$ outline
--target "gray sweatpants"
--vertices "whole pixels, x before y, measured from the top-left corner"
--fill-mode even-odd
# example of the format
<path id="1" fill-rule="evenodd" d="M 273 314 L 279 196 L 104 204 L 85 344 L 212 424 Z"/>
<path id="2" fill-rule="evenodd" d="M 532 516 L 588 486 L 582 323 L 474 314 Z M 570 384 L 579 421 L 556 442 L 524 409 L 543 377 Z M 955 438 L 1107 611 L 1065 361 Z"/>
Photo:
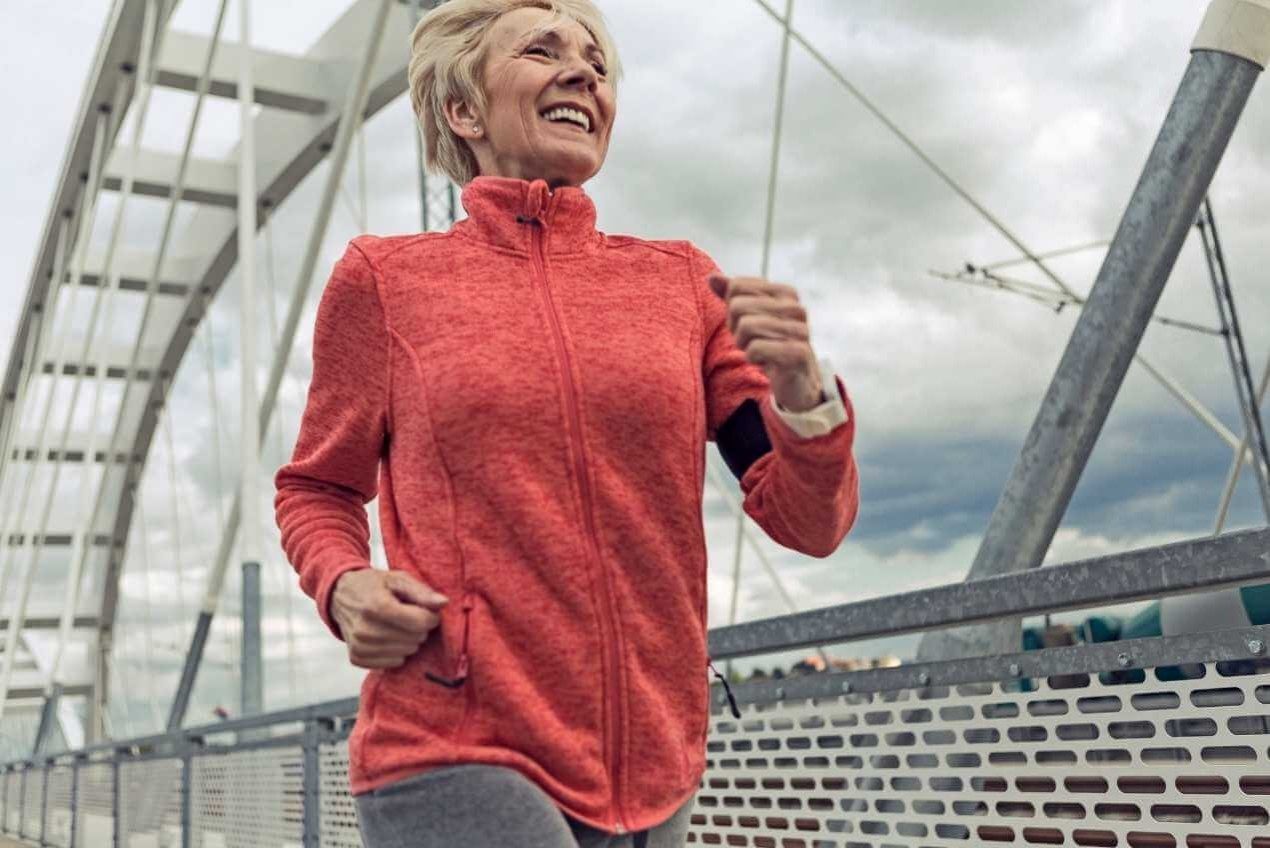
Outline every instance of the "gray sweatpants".
<path id="1" fill-rule="evenodd" d="M 564 815 L 545 792 L 522 774 L 507 767 L 479 764 L 467 764 L 437 769 L 395 782 L 355 797 L 359 826 L 365 848 L 609 848 L 682 848 L 685 842 L 694 798 L 685 803 L 670 819 L 646 831 L 616 836 L 590 827 Z"/>

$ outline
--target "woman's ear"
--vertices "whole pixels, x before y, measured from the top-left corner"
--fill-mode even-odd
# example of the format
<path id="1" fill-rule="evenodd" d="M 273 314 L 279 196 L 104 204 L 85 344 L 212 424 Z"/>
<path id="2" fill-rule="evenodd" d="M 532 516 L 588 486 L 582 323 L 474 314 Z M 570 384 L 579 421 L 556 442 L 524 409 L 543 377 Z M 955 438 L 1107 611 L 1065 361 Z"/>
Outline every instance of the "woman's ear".
<path id="1" fill-rule="evenodd" d="M 455 100 L 448 100 L 445 106 L 445 112 L 448 124 L 453 132 L 461 138 L 471 141 L 484 138 L 485 130 L 480 118 L 467 102 Z"/>

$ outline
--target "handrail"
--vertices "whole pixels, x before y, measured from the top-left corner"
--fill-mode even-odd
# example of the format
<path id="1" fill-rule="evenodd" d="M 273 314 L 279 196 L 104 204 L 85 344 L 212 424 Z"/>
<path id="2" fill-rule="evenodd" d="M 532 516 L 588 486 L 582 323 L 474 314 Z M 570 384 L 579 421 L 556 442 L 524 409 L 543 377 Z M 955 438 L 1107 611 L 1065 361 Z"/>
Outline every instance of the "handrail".
<path id="1" fill-rule="evenodd" d="M 1270 582 L 1270 527 L 1211 536 L 1038 569 L 923 589 L 719 628 L 709 633 L 710 655 L 717 660 L 763 654 L 817 645 L 918 632 L 1024 615 L 1075 610 L 1233 586 Z"/>

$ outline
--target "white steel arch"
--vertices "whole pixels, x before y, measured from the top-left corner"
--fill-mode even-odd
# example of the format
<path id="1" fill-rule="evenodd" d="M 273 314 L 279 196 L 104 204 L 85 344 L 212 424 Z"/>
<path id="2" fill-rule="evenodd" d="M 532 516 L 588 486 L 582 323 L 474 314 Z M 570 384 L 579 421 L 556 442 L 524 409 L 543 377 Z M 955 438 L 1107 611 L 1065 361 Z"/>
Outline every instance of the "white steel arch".
<path id="1" fill-rule="evenodd" d="M 101 736 L 121 573 L 140 482 L 172 381 L 213 299 L 237 263 L 238 150 L 217 161 L 142 149 L 135 161 L 118 141 L 124 111 L 145 93 L 137 79 L 148 9 L 157 25 L 151 78 L 155 86 L 225 98 L 237 98 L 238 68 L 246 52 L 240 46 L 169 27 L 176 0 L 118 0 L 110 12 L 83 96 L 36 257 L 0 395 L 0 480 L 16 480 L 19 472 L 46 475 L 58 464 L 102 465 L 89 518 L 69 532 L 35 534 L 29 508 L 15 515 L 11 483 L 4 484 L 13 531 L 0 541 L 0 583 L 17 584 L 16 562 L 45 548 L 72 549 L 72 559 L 93 559 L 91 580 L 99 586 L 95 616 L 76 611 L 69 623 L 88 644 L 95 661 L 87 679 L 67 681 L 61 692 L 89 696 L 88 737 Z M 251 49 L 256 104 L 255 133 L 268 141 L 254 158 L 258 209 L 275 209 L 333 150 L 353 85 L 360 79 L 366 84 L 359 122 L 378 112 L 406 90 L 407 39 L 416 11 L 402 0 L 356 0 L 301 57 Z M 77 233 L 96 198 L 92 183 L 99 181 L 103 192 L 179 199 L 197 207 L 189 222 L 152 256 L 138 250 L 85 251 L 82 275 L 70 275 L 59 258 L 62 233 Z M 59 289 L 77 284 L 82 290 L 146 292 L 143 308 L 151 325 L 128 351 L 97 341 L 56 367 L 43 354 L 51 334 L 60 331 L 53 313 Z M 21 424 L 39 393 L 35 376 L 47 374 L 50 394 L 65 378 L 107 380 L 123 385 L 123 399 L 108 426 L 113 435 L 108 444 L 69 430 L 64 450 L 39 450 Z M 3 625 L 21 630 L 60 627 L 61 621 L 46 615 L 27 618 L 22 603 Z M 40 687 L 20 677 L 10 682 L 3 703 L 39 697 Z M 95 135 L 104 139 L 100 180 L 90 180 Z M 367 42 L 381 26 L 383 45 L 368 61 Z M 261 418 L 267 422 L 272 399 L 266 396 Z"/>

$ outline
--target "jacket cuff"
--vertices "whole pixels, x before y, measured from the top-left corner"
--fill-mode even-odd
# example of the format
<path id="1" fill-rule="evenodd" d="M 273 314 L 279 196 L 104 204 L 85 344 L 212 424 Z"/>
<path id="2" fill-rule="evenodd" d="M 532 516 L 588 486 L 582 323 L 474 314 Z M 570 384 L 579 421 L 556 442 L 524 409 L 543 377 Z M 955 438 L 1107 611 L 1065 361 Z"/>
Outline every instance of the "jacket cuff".
<path id="1" fill-rule="evenodd" d="M 828 398 L 820 404 L 805 411 L 797 412 L 784 409 L 769 393 L 769 403 L 780 418 L 795 434 L 804 439 L 812 438 L 827 434 L 848 421 L 849 417 L 846 406 L 837 388 L 840 383 L 828 359 L 822 357 L 818 361 L 822 385 Z"/>
<path id="2" fill-rule="evenodd" d="M 337 639 L 345 641 L 336 621 L 331 614 L 330 609 L 331 598 L 336 583 L 341 576 L 350 571 L 372 568 L 369 563 L 352 560 L 330 568 L 320 579 L 314 597 L 320 618 Z"/>

